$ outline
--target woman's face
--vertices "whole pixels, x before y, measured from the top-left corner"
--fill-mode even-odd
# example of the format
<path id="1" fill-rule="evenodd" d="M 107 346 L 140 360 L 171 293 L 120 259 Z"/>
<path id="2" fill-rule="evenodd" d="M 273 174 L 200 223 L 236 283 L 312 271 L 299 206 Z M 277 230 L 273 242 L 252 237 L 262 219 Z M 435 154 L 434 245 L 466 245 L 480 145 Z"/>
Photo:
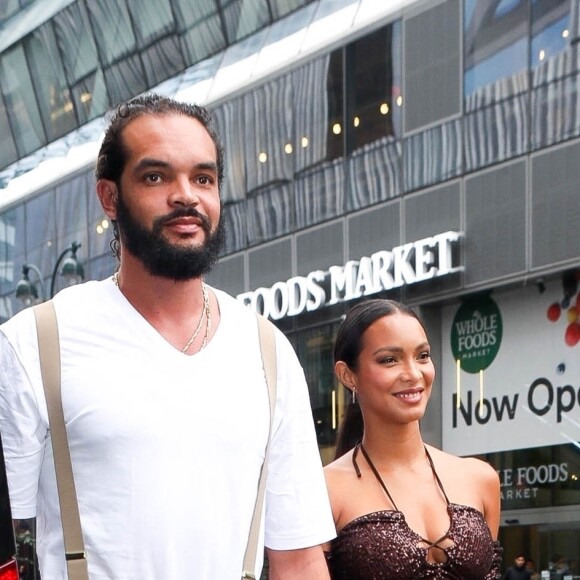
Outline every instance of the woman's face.
<path id="1" fill-rule="evenodd" d="M 409 315 L 399 312 L 379 318 L 364 332 L 362 339 L 362 349 L 359 356 L 357 370 L 351 372 L 358 400 L 366 422 L 370 414 L 378 415 L 389 423 L 404 424 L 420 419 L 424 414 L 430 394 L 435 373 L 430 353 L 430 347 L 424 330 L 419 321 Z"/>

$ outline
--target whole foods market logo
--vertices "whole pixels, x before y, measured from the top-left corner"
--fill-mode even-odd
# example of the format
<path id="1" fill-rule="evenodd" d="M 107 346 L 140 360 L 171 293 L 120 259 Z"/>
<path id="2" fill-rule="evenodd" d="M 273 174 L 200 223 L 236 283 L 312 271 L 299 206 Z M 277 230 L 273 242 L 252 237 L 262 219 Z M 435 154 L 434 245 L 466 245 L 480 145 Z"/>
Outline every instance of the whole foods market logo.
<path id="1" fill-rule="evenodd" d="M 502 337 L 502 322 L 500 310 L 495 302 L 488 295 L 464 302 L 457 311 L 452 324 L 451 335 L 451 345 L 454 359 L 460 362 L 461 368 L 468 373 L 476 373 L 489 367 L 495 358 L 499 350 Z"/>

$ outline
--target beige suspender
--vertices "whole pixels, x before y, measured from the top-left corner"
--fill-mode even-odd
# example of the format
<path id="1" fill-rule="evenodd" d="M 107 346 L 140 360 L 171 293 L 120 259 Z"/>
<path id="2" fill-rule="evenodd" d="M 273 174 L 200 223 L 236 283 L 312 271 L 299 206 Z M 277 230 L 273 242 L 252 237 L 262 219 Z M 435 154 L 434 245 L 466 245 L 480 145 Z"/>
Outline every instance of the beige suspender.
<path id="1" fill-rule="evenodd" d="M 48 301 L 34 307 L 38 337 L 40 364 L 48 413 L 60 505 L 67 570 L 69 580 L 88 580 L 88 571 L 74 481 L 61 399 L 61 383 L 60 352 L 57 321 L 52 301 Z"/>
<path id="2" fill-rule="evenodd" d="M 52 301 L 48 301 L 34 307 L 38 335 L 40 366 L 47 404 L 62 522 L 67 570 L 69 580 L 88 580 L 88 571 L 73 474 L 62 406 L 60 382 L 60 352 L 57 321 Z M 254 573 L 259 541 L 259 534 L 266 484 L 266 477 L 276 398 L 276 356 L 274 326 L 263 317 L 258 316 L 258 325 L 264 370 L 268 389 L 270 412 L 270 427 L 264 462 L 261 469 L 255 506 L 243 563 L 242 580 L 252 580 L 256 578 Z"/>
<path id="3" fill-rule="evenodd" d="M 277 370 L 276 361 L 276 352 L 274 330 L 274 325 L 265 318 L 258 315 L 258 326 L 263 365 L 268 389 L 270 412 L 270 424 L 268 442 L 266 447 L 264 461 L 261 469 L 255 506 L 250 529 L 246 551 L 244 556 L 242 580 L 255 580 L 255 567 L 259 538 L 259 532 L 266 485 L 266 477 L 268 465 L 270 444 L 272 432 L 276 399 Z"/>

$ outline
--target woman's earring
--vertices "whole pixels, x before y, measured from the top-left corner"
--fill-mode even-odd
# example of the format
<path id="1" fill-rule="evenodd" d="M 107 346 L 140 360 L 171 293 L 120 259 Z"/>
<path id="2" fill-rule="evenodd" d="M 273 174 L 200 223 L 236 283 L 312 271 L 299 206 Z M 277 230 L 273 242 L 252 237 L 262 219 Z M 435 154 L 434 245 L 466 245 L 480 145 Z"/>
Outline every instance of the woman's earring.
<path id="1" fill-rule="evenodd" d="M 356 403 L 356 389 L 353 387 L 351 391 L 352 397 L 351 401 L 353 405 L 354 404 Z"/>

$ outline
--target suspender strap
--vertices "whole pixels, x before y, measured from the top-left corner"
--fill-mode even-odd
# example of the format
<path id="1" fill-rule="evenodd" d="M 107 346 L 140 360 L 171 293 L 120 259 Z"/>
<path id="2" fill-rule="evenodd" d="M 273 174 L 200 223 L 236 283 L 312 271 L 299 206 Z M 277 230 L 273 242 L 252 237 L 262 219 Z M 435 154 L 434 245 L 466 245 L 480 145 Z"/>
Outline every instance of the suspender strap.
<path id="1" fill-rule="evenodd" d="M 260 343 L 265 376 L 268 389 L 270 412 L 270 426 L 264 461 L 261 469 L 256 500 L 246 551 L 244 558 L 242 580 L 255 580 L 255 568 L 259 539 L 259 533 L 263 507 L 265 493 L 270 445 L 272 433 L 276 398 L 276 381 L 277 377 L 276 350 L 274 330 L 274 325 L 263 316 L 257 315 Z"/>
<path id="2" fill-rule="evenodd" d="M 60 352 L 57 321 L 52 301 L 48 301 L 34 307 L 37 329 L 41 372 L 46 399 L 59 498 L 68 576 L 69 580 L 88 580 L 88 572 L 75 487 L 61 399 L 61 383 Z"/>

